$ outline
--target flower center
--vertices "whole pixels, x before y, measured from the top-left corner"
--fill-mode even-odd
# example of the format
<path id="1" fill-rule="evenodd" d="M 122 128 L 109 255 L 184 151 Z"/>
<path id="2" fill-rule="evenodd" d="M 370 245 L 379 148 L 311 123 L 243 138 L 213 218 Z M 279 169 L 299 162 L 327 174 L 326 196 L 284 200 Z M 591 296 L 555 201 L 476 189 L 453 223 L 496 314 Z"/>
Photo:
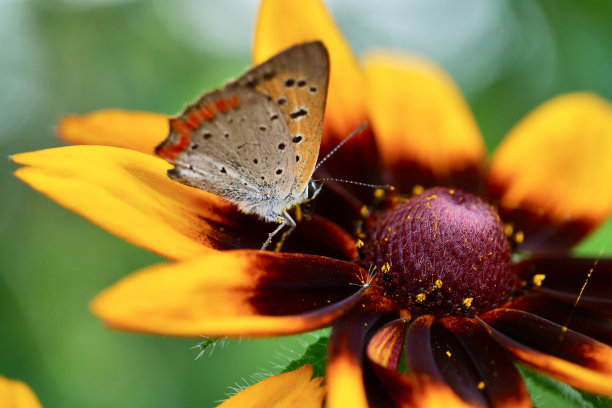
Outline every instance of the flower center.
<path id="1" fill-rule="evenodd" d="M 382 214 L 368 230 L 370 235 L 364 247 L 365 259 L 368 267 L 375 266 L 386 296 L 402 308 L 408 309 L 413 315 L 429 314 L 444 315 L 473 315 L 496 306 L 508 299 L 515 283 L 511 266 L 511 250 L 501 222 L 496 212 L 480 199 L 468 193 L 446 188 L 433 188 L 413 197 Z"/>

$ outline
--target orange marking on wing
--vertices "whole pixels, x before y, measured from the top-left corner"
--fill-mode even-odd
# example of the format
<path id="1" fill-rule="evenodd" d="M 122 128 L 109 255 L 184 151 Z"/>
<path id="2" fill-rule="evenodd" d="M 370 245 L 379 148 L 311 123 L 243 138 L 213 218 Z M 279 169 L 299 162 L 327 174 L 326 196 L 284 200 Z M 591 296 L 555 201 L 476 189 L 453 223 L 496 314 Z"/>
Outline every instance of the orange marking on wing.
<path id="1" fill-rule="evenodd" d="M 210 107 L 205 105 L 205 106 L 200 107 L 198 111 L 197 111 L 200 117 L 204 120 L 209 120 L 215 117 L 215 114 Z"/>
<path id="2" fill-rule="evenodd" d="M 174 161 L 177 155 L 179 154 L 187 148 L 191 139 L 191 135 L 190 133 L 188 124 L 179 119 L 172 119 L 170 122 L 171 128 L 177 133 L 178 137 L 175 143 L 167 145 L 157 150 L 157 154 L 163 158 L 170 161 Z"/>
<path id="3" fill-rule="evenodd" d="M 190 129 L 196 129 L 200 124 L 200 118 L 197 110 L 191 110 L 193 111 L 189 112 L 186 120 L 186 124 L 188 125 Z"/>
<path id="4" fill-rule="evenodd" d="M 225 112 L 228 108 L 228 107 L 223 99 L 218 99 L 220 100 L 215 101 L 214 104 L 216 108 L 219 112 Z"/>
<path id="5" fill-rule="evenodd" d="M 235 109 L 236 108 L 241 104 L 237 95 L 233 95 L 232 97 L 225 100 L 225 101 L 230 107 Z"/>

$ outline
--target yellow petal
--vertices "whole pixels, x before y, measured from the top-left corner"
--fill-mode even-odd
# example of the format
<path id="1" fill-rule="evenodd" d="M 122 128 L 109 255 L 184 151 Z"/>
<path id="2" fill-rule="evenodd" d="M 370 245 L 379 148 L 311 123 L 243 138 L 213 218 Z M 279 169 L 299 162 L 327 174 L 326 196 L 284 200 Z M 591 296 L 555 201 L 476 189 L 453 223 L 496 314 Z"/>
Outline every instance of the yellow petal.
<path id="1" fill-rule="evenodd" d="M 7 377 L 0 376 L 0 407 L 13 408 L 41 408 L 42 406 L 36 396 L 26 383 L 23 382 L 6 378 Z"/>
<path id="2" fill-rule="evenodd" d="M 232 251 L 218 252 L 188 261 L 151 267 L 130 275 L 100 294 L 92 303 L 92 312 L 113 328 L 134 331 L 179 336 L 256 336 L 294 334 L 324 327 L 344 313 L 360 299 L 363 291 L 356 287 L 360 269 L 352 263 L 316 256 L 258 251 Z"/>
<path id="3" fill-rule="evenodd" d="M 364 75 L 346 40 L 322 2 L 318 0 L 295 1 L 279 0 L 262 0 L 256 27 L 253 55 L 254 63 L 261 63 L 273 55 L 295 44 L 313 40 L 322 40 L 327 48 L 330 56 L 330 78 L 325 121 L 326 135 L 340 139 L 347 135 L 367 119 L 365 101 L 366 91 Z"/>
<path id="4" fill-rule="evenodd" d="M 590 93 L 571 93 L 554 98 L 534 110 L 513 128 L 496 151 L 492 159 L 489 181 L 495 190 L 500 192 L 499 200 L 501 209 L 522 209 L 547 216 L 557 223 L 575 220 L 597 225 L 608 217 L 612 209 L 612 105 L 607 101 Z"/>
<path id="5" fill-rule="evenodd" d="M 319 377 L 312 379 L 313 370 L 311 365 L 306 365 L 296 370 L 274 376 L 266 379 L 245 389 L 218 406 L 220 408 L 258 408 L 262 407 L 277 408 L 321 408 L 325 390 L 321 385 L 323 378 Z"/>
<path id="6" fill-rule="evenodd" d="M 363 382 L 363 373 L 359 359 L 349 352 L 348 348 L 344 347 L 340 344 L 341 349 L 328 364 L 327 369 L 327 373 L 329 392 L 327 404 L 331 408 L 351 407 L 358 408 L 368 408 L 367 399 Z"/>
<path id="7" fill-rule="evenodd" d="M 166 171 L 172 166 L 163 160 L 130 150 L 100 146 L 71 146 L 13 155 L 13 161 L 27 166 L 16 171 L 15 175 L 31 186 L 70 210 L 83 216 L 99 226 L 132 243 L 172 259 L 184 259 L 212 251 L 211 247 L 220 248 L 220 242 L 228 238 L 219 230 L 218 225 L 232 225 L 228 217 L 235 211 L 233 206 L 218 197 L 173 181 L 166 176 Z"/>
<path id="8" fill-rule="evenodd" d="M 376 52 L 366 55 L 365 66 L 369 88 L 369 111 L 383 163 L 392 171 L 400 173 L 407 168 L 415 168 L 432 175 L 435 181 L 450 181 L 453 175 L 463 173 L 471 169 L 478 168 L 485 154 L 485 148 L 479 129 L 467 104 L 460 91 L 449 76 L 439 67 L 432 62 L 418 57 L 397 53 Z M 402 174 L 400 178 L 411 175 Z"/>
<path id="9" fill-rule="evenodd" d="M 165 139 L 169 130 L 168 116 L 159 114 L 145 112 L 114 110 L 102 110 L 87 114 L 66 116 L 61 119 L 58 125 L 57 132 L 60 139 L 70 144 L 97 145 L 120 147 L 134 150 L 153 155 L 155 147 Z"/>

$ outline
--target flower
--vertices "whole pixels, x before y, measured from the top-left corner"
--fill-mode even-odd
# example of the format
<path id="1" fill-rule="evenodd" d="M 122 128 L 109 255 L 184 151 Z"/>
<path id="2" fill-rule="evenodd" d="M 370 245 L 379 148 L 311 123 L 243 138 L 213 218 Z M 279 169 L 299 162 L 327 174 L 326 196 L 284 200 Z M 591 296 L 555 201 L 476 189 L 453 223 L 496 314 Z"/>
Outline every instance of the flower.
<path id="1" fill-rule="evenodd" d="M 322 406 L 324 395 L 324 387 L 319 386 L 324 379 L 320 377 L 312 379 L 313 369 L 311 365 L 306 365 L 298 369 L 265 379 L 252 386 L 248 387 L 221 404 L 218 408 L 243 408 L 272 407 L 276 408 L 291 407 L 301 408 L 318 407 Z"/>
<path id="2" fill-rule="evenodd" d="M 10 379 L 0 375 L 0 406 L 4 407 L 27 408 L 40 408 L 41 404 L 34 393 L 27 384 L 21 381 Z"/>
<path id="3" fill-rule="evenodd" d="M 612 189 L 608 188 L 612 170 L 612 108 L 608 102 L 590 93 L 571 93 L 554 98 L 532 112 L 511 131 L 490 160 L 488 168 L 483 167 L 485 149 L 477 126 L 455 84 L 431 62 L 391 53 L 370 54 L 361 68 L 321 3 L 264 0 L 260 10 L 254 53 L 256 63 L 294 43 L 321 38 L 329 49 L 332 69 L 322 152 L 329 151 L 336 142 L 369 117 L 372 129 L 343 148 L 325 169 L 334 176 L 363 181 L 388 182 L 412 197 L 388 196 L 375 206 L 363 207 L 356 193 L 331 184 L 317 200 L 317 215 L 301 222 L 281 253 L 256 252 L 269 229 L 217 197 L 172 182 L 164 176 L 169 165 L 153 156 L 114 147 L 76 146 L 16 155 L 13 160 L 27 166 L 16 172 L 21 179 L 67 207 L 136 244 L 182 262 L 151 267 L 127 277 L 96 297 L 91 310 L 112 328 L 178 336 L 263 336 L 299 333 L 332 324 L 326 377 L 328 407 L 396 404 L 400 406 L 477 405 L 530 406 L 529 396 L 514 361 L 587 391 L 612 396 L 610 259 L 572 258 L 570 249 L 611 215 Z M 61 138 L 76 143 L 132 147 L 149 154 L 166 133 L 166 118 L 151 114 L 108 111 L 64 119 L 59 128 Z M 350 232 L 360 221 L 363 247 Z M 406 371 L 399 362 L 404 355 Z"/>

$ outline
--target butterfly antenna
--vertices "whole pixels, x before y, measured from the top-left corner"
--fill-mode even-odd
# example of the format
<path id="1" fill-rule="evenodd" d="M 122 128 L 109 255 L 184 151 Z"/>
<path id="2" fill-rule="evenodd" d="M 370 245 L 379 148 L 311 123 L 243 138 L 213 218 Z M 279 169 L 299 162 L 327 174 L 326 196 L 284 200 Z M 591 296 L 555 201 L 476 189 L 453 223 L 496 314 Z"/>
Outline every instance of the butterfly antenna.
<path id="1" fill-rule="evenodd" d="M 364 122 L 346 137 L 337 145 L 320 161 L 319 161 L 315 167 L 314 172 L 339 149 L 354 136 L 362 131 L 367 126 L 367 122 Z"/>
<path id="2" fill-rule="evenodd" d="M 317 179 L 313 181 L 320 182 L 325 181 L 340 182 L 352 184 L 376 189 L 380 189 L 394 191 L 395 187 L 391 185 L 378 185 L 365 183 L 354 181 L 341 179 L 331 178 L 326 178 L 322 179 Z"/>

